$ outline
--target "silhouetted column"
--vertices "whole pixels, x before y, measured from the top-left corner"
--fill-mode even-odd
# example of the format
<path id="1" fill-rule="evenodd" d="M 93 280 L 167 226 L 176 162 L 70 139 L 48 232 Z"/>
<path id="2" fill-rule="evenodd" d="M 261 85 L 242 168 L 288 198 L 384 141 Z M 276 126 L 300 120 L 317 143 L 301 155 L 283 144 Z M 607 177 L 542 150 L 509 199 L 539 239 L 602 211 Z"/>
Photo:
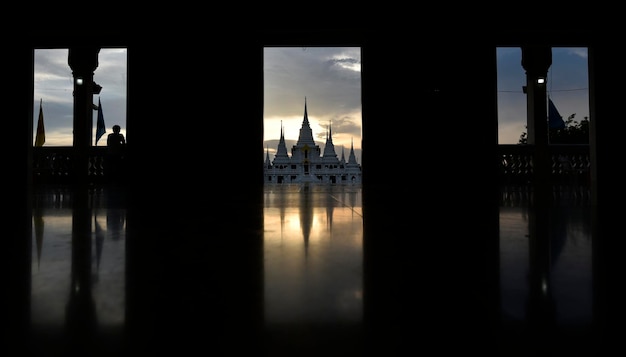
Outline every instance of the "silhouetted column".
<path id="1" fill-rule="evenodd" d="M 89 152 L 92 145 L 93 109 L 93 98 L 94 88 L 93 75 L 95 70 L 98 66 L 98 56 L 100 49 L 99 47 L 70 47 L 68 53 L 68 63 L 72 70 L 74 84 L 73 89 L 74 100 L 73 107 L 73 170 L 72 174 L 74 179 L 83 182 L 87 178 L 89 163 Z"/>
<path id="2" fill-rule="evenodd" d="M 32 178 L 33 131 L 34 51 L 29 45 L 28 35 L 22 34 L 19 43 L 10 45 L 4 58 L 8 67 L 8 77 L 3 78 L 3 82 L 9 90 L 4 112 L 3 129 L 6 133 L 10 133 L 10 139 L 7 143 L 3 160 L 4 173 L 3 186 L 11 193 L 4 196 L 5 209 L 0 220 L 3 229 L 2 250 L 0 262 L 0 278 L 2 282 L 2 301 L 4 308 L 1 322 L 8 328 L 4 328 L 2 349 L 6 351 L 14 351 L 21 350 L 23 354 L 28 354 L 25 348 L 29 342 L 27 334 L 30 328 L 32 225 L 32 205 L 33 199 Z"/>
<path id="3" fill-rule="evenodd" d="M 549 143 L 547 113 L 547 93 L 546 89 L 547 73 L 552 62 L 551 47 L 547 46 L 524 46 L 522 49 L 522 65 L 526 71 L 526 79 L 527 83 L 525 89 L 527 96 L 527 119 L 528 145 L 534 145 L 533 158 L 533 173 L 535 188 L 541 190 L 536 192 L 540 199 L 545 198 L 544 194 L 548 192 L 543 190 L 549 189 L 551 162 L 549 148 Z"/>
<path id="4" fill-rule="evenodd" d="M 70 47 L 68 53 L 68 62 L 72 70 L 74 84 L 73 123 L 72 175 L 73 181 L 72 234 L 72 280 L 67 308 L 66 323 L 68 337 L 71 347 L 77 349 L 73 352 L 84 352 L 90 348 L 96 324 L 95 308 L 92 296 L 91 275 L 91 225 L 92 209 L 89 197 L 88 175 L 89 171 L 89 156 L 92 143 L 93 109 L 93 95 L 94 91 L 93 74 L 98 65 L 99 47 Z"/>
<path id="5" fill-rule="evenodd" d="M 537 346 L 541 346 L 551 331 L 554 321 L 554 306 L 550 276 L 550 242 L 549 227 L 550 215 L 549 206 L 552 200 L 551 171 L 551 159 L 549 145 L 547 110 L 547 96 L 546 87 L 547 73 L 552 61 L 551 54 L 551 46 L 524 46 L 522 50 L 522 65 L 526 71 L 527 116 L 528 144 L 534 146 L 532 159 L 533 169 L 532 183 L 533 195 L 529 215 L 529 284 L 528 317 L 531 331 L 536 339 Z"/>
<path id="6" fill-rule="evenodd" d="M 624 155 L 623 142 L 626 131 L 626 123 L 623 119 L 623 93 L 616 89 L 624 82 L 626 75 L 622 69 L 623 61 L 610 44 L 599 41 L 589 48 L 590 120 L 590 133 L 591 175 L 593 214 L 592 222 L 594 307 L 594 321 L 597 330 L 598 344 L 603 346 L 601 350 L 607 354 L 622 347 L 621 338 L 624 334 L 623 322 L 626 317 L 626 309 L 623 304 L 626 299 L 626 291 L 623 287 L 623 273 L 626 269 L 626 262 L 623 256 L 626 246 L 623 236 L 623 210 L 619 209 L 626 200 L 626 191 L 624 187 L 624 176 L 620 173 Z M 607 30 L 606 35 L 613 34 Z"/>

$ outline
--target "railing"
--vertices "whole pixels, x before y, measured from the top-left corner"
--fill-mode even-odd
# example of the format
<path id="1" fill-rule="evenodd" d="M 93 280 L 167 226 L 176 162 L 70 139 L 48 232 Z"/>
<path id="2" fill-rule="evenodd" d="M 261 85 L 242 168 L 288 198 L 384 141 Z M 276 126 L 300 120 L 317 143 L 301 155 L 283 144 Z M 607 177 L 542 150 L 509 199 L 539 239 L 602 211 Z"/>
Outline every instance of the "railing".
<path id="1" fill-rule="evenodd" d="M 55 183 L 64 184 L 73 182 L 74 179 L 73 174 L 73 147 L 61 146 L 57 147 L 33 147 L 33 182 L 36 184 L 44 184 Z M 111 178 L 111 171 L 108 165 L 107 158 L 108 152 L 106 147 L 92 147 L 88 149 L 88 160 L 87 175 L 89 182 L 98 183 L 108 182 Z"/>
<path id="2" fill-rule="evenodd" d="M 591 203 L 590 167 L 591 167 L 589 145 L 551 145 L 550 149 L 551 167 L 551 180 L 553 204 L 582 205 L 587 205 Z M 531 183 L 533 172 L 532 156 L 534 148 L 529 145 L 498 145 L 501 166 L 500 171 L 500 205 L 505 206 L 515 206 L 524 205 L 533 201 L 533 187 Z"/>
<path id="3" fill-rule="evenodd" d="M 551 145 L 550 150 L 550 155 L 552 159 L 551 176 L 553 185 L 567 185 L 588 186 L 590 181 L 590 154 L 588 145 Z M 73 147 L 34 147 L 33 152 L 33 183 L 68 183 L 72 181 L 72 167 Z M 516 185 L 528 185 L 531 181 L 533 173 L 532 154 L 534 149 L 532 145 L 511 145 L 498 145 L 498 154 L 500 158 L 500 181 L 503 186 Z M 95 183 L 109 181 L 111 172 L 107 164 L 107 147 L 90 147 L 88 153 L 88 177 L 90 181 Z"/>
<path id="4" fill-rule="evenodd" d="M 589 147 L 588 145 L 559 145 L 549 145 L 551 161 L 551 176 L 553 185 L 579 185 L 588 186 L 590 182 L 590 169 L 591 165 Z M 533 173 L 533 167 L 532 156 L 534 148 L 532 145 L 514 145 L 499 145 L 498 150 L 501 165 L 500 170 L 500 182 L 504 185 L 526 185 L 531 182 Z"/>

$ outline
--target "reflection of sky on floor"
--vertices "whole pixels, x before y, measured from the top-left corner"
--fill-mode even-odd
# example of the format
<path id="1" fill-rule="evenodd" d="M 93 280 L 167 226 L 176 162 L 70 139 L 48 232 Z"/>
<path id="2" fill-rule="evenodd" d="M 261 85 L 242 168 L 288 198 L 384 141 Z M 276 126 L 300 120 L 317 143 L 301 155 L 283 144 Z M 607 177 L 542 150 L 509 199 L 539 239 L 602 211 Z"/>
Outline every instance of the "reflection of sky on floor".
<path id="1" fill-rule="evenodd" d="M 551 231 L 549 235 L 551 242 L 551 268 L 550 277 L 552 284 L 552 293 L 556 308 L 557 323 L 578 324 L 588 324 L 592 320 L 592 275 L 591 212 L 589 207 L 580 206 L 555 208 L 551 213 Z M 528 276 L 530 267 L 529 254 L 529 213 L 525 207 L 500 207 L 500 241 L 501 293 L 504 318 L 517 321 L 525 319 L 527 299 L 529 293 Z"/>
<path id="2" fill-rule="evenodd" d="M 312 186 L 307 189 L 298 185 L 268 186 L 264 190 L 264 312 L 267 323 L 287 326 L 300 323 L 361 322 L 363 317 L 363 218 L 360 186 Z M 551 266 L 550 279 L 558 323 L 565 325 L 588 324 L 592 319 L 592 255 L 590 207 L 573 205 L 550 211 Z M 31 277 L 31 319 L 34 327 L 61 327 L 65 322 L 72 272 L 72 212 L 69 207 L 55 204 L 34 211 Z M 100 326 L 120 326 L 124 324 L 125 308 L 125 228 L 126 210 L 103 207 L 93 210 L 91 228 L 91 293 Z M 500 207 L 500 275 L 503 316 L 506 321 L 525 321 L 529 290 L 529 222 L 532 216 L 523 204 Z"/>
<path id="3" fill-rule="evenodd" d="M 47 207 L 43 210 L 34 212 L 33 219 L 33 233 L 31 279 L 31 318 L 33 326 L 46 327 L 60 327 L 64 324 L 70 291 L 72 268 L 72 209 Z M 92 253 L 91 262 L 92 295 L 98 321 L 101 326 L 119 326 L 124 323 L 125 241 L 125 211 L 120 209 L 99 209 L 94 211 L 92 227 L 91 246 Z"/>
<path id="4" fill-rule="evenodd" d="M 362 317 L 362 252 L 363 224 L 360 186 L 313 186 L 288 185 L 284 186 L 265 186 L 264 226 L 265 318 L 269 324 L 343 322 L 359 322 Z"/>

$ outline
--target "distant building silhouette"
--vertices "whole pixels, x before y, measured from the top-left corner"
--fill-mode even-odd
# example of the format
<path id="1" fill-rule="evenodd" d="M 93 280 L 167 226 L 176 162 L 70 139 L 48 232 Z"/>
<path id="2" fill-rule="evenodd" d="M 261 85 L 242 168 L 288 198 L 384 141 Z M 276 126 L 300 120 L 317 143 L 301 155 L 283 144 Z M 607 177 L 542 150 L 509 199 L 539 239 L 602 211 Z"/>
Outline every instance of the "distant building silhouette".
<path id="1" fill-rule="evenodd" d="M 281 127 L 280 139 L 274 159 L 271 162 L 267 150 L 264 166 L 264 182 L 280 184 L 285 183 L 301 183 L 306 182 L 336 184 L 347 183 L 361 183 L 361 166 L 357 162 L 352 143 L 347 163 L 342 149 L 340 160 L 337 156 L 332 139 L 332 129 L 329 124 L 323 155 L 319 146 L 315 143 L 308 118 L 306 100 L 305 98 L 304 116 L 297 143 L 291 148 L 291 156 L 289 156 L 285 142 L 283 128 Z"/>

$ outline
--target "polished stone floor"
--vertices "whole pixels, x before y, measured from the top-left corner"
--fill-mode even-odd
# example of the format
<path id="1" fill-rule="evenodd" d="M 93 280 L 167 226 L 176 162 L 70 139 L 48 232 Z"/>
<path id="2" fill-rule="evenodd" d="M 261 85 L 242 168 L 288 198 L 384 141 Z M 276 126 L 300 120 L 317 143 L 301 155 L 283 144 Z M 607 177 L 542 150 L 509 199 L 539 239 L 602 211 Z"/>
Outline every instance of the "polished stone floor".
<path id="1" fill-rule="evenodd" d="M 165 241 L 171 244 L 171 257 L 148 257 L 137 252 L 145 243 L 147 251 L 167 252 L 169 247 L 149 248 L 150 239 L 136 237 L 142 244 L 131 244 L 131 215 L 118 188 L 95 187 L 79 198 L 86 201 L 81 206 L 87 212 L 77 212 L 76 191 L 60 185 L 38 189 L 33 200 L 27 332 L 28 351 L 39 356 L 89 355 L 100 356 L 131 354 L 142 351 L 175 349 L 189 352 L 183 345 L 198 346 L 205 330 L 209 350 L 212 342 L 211 331 L 219 330 L 230 306 L 221 293 L 211 289 L 211 271 L 226 278 L 216 286 L 240 289 L 233 277 L 250 266 L 234 261 L 208 262 L 213 255 L 176 249 L 178 236 Z M 258 285 L 245 280 L 238 282 L 258 288 L 250 292 L 251 312 L 258 315 L 241 322 L 254 325 L 251 333 L 242 328 L 242 346 L 232 346 L 234 352 L 248 343 L 264 355 L 363 355 L 381 330 L 406 329 L 393 325 L 403 321 L 402 317 L 386 317 L 380 305 L 390 303 L 388 298 L 376 303 L 379 294 L 368 295 L 371 287 L 388 279 L 372 279 L 365 231 L 362 186 L 265 186 L 263 195 L 261 244 L 254 247 L 259 250 Z M 506 192 L 498 209 L 497 282 L 493 300 L 499 307 L 476 307 L 478 312 L 461 317 L 481 316 L 480 308 L 497 316 L 493 321 L 475 323 L 476 328 L 485 330 L 486 351 L 509 356 L 535 355 L 536 351 L 521 336 L 530 339 L 527 326 L 548 326 L 555 350 L 589 352 L 595 349 L 592 215 L 587 192 L 560 192 L 558 203 L 545 212 L 550 218 L 547 230 L 537 233 L 537 227 L 546 223 L 529 208 L 527 192 Z M 437 318 L 432 311 L 422 313 L 423 321 L 415 321 L 415 311 L 405 323 L 415 329 L 414 342 L 406 341 L 407 334 L 397 338 L 386 336 L 380 344 L 396 344 L 404 347 L 435 343 L 421 340 L 420 330 L 438 327 L 425 325 Z M 226 232 L 214 231 L 189 239 L 218 240 L 201 247 L 225 247 L 219 241 L 236 239 Z M 442 333 L 431 333 L 454 345 L 458 335 L 457 329 L 473 325 L 465 321 Z M 424 294 L 420 283 L 406 281 L 403 294 Z M 182 263 L 190 268 L 184 276 L 174 274 L 166 265 Z M 416 298 L 415 304 L 431 303 L 433 309 L 441 308 L 434 298 Z M 226 339 L 237 334 L 238 326 L 224 327 Z M 179 284 L 175 293 L 164 290 L 171 283 Z M 156 282 L 156 287 L 142 288 L 144 281 Z M 152 268 L 143 266 L 143 262 L 158 265 Z M 473 339 L 479 333 L 466 331 Z M 181 232 L 203 232 L 200 228 Z M 245 339 L 258 338 L 256 344 Z M 211 327 L 213 317 L 218 324 Z"/>

